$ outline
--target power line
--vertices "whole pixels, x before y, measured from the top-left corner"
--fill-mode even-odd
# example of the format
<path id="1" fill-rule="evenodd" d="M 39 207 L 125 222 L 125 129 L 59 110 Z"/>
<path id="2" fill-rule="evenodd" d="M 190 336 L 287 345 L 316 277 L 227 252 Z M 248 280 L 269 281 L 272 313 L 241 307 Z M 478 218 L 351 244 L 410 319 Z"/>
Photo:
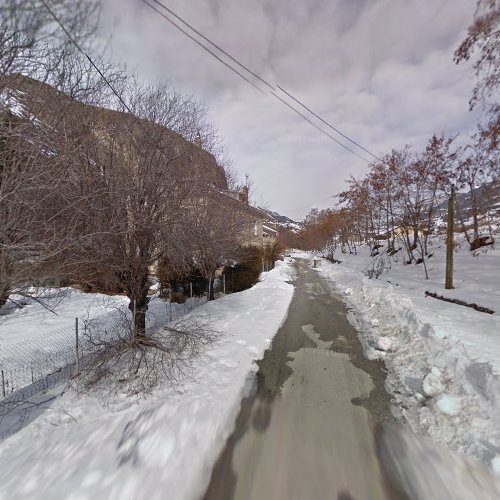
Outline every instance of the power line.
<path id="1" fill-rule="evenodd" d="M 303 209 L 311 207 L 319 203 L 335 198 L 335 195 L 330 195 L 330 196 L 323 198 L 319 200 L 314 201 L 302 206 L 293 208 L 292 210 L 296 212 L 299 211 L 303 210 Z"/>
<path id="2" fill-rule="evenodd" d="M 371 162 L 339 141 L 337 139 L 317 125 L 309 119 L 297 109 L 288 103 L 273 92 L 271 92 L 272 95 L 293 111 L 319 131 L 326 135 L 331 139 L 342 147 L 349 152 L 353 154 L 365 162 L 369 163 Z"/>
<path id="3" fill-rule="evenodd" d="M 160 11 L 153 5 L 146 0 L 143 0 L 143 2 L 159 15 L 181 32 L 210 54 L 229 69 L 235 73 L 242 78 L 260 92 L 266 94 L 263 90 L 256 85 L 252 81 L 237 70 L 204 45 L 198 40 L 190 34 L 166 15 Z"/>
<path id="4" fill-rule="evenodd" d="M 279 85 L 276 86 L 289 97 L 296 102 L 323 123 L 349 141 L 357 146 L 376 159 L 379 160 L 381 159 L 360 144 L 354 140 L 350 138 L 339 130 L 313 111 L 302 102 L 284 89 Z"/>
<path id="5" fill-rule="evenodd" d="M 268 82 L 239 61 L 219 45 L 211 40 L 189 23 L 167 6 L 158 0 L 149 0 L 162 8 L 212 46 L 222 53 L 241 68 L 246 71 L 269 88 L 272 92 L 277 90 Z M 279 89 L 289 97 L 296 102 L 323 123 L 343 137 L 378 160 L 381 159 L 357 142 L 350 138 L 313 111 L 302 102 L 284 89 L 284 88 L 277 84 L 277 88 Z"/>
<path id="6" fill-rule="evenodd" d="M 71 35 L 65 27 L 62 22 L 55 13 L 48 5 L 45 0 L 40 0 L 42 4 L 47 10 L 66 35 L 71 43 L 75 46 L 80 53 L 89 61 L 92 66 L 98 73 L 120 102 L 129 113 L 133 114 L 131 110 L 119 94 L 91 58 L 81 47 Z"/>
<path id="7" fill-rule="evenodd" d="M 77 49 L 90 62 L 92 66 L 98 73 L 120 102 L 133 118 L 138 119 L 138 118 L 114 88 L 113 86 L 90 57 L 81 47 L 71 35 L 62 22 L 48 5 L 45 0 L 40 0 L 42 4 L 48 11 L 66 35 L 70 41 Z M 159 152 L 167 159 L 167 164 L 173 160 L 172 158 L 167 158 L 165 153 L 162 148 L 158 148 Z M 128 126 L 125 129 L 135 143 L 136 139 Z M 179 158 L 186 153 L 182 153 L 174 159 Z"/>
<path id="8" fill-rule="evenodd" d="M 221 52 L 227 57 L 240 67 L 249 73 L 264 84 L 271 90 L 275 91 L 276 89 L 272 85 L 250 69 L 246 66 L 241 63 L 235 58 L 221 47 L 217 44 L 204 35 L 181 17 L 168 7 L 158 0 L 150 0 L 165 10 L 173 16 L 208 43 Z"/>
<path id="9" fill-rule="evenodd" d="M 193 32 L 219 51 L 244 70 L 253 76 L 265 85 L 271 90 L 271 95 L 280 101 L 314 127 L 345 149 L 369 164 L 371 162 L 339 141 L 330 134 L 315 124 L 294 107 L 278 96 L 275 92 L 276 88 L 263 78 L 243 64 L 216 43 L 212 41 L 171 9 L 158 0 L 141 0 L 145 3 L 153 10 L 184 34 L 223 64 L 253 86 L 263 93 L 263 91 L 247 78 L 229 64 L 223 60 L 202 43 L 167 16 L 148 2 L 152 1 L 177 19 Z M 346 135 L 315 113 L 292 95 L 276 84 L 279 89 L 305 109 L 315 117 L 337 133 L 378 160 L 377 156 Z"/>

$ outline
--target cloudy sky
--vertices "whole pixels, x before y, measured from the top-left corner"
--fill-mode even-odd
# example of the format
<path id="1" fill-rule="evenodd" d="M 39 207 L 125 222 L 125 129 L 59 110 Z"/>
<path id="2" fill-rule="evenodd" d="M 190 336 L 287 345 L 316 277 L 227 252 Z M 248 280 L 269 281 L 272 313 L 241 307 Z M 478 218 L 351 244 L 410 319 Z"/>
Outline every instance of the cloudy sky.
<path id="1" fill-rule="evenodd" d="M 433 133 L 468 134 L 479 117 L 468 112 L 468 101 L 474 81 L 471 67 L 453 65 L 453 52 L 472 20 L 475 4 L 472 0 L 161 0 L 204 34 L 271 83 L 281 85 L 343 132 L 377 155 L 408 144 L 419 150 Z M 261 94 L 165 21 L 140 0 L 104 0 L 103 31 L 112 35 L 110 46 L 113 56 L 150 81 L 169 81 L 176 89 L 193 94 L 208 103 L 211 119 L 223 137 L 235 167 L 242 175 L 247 174 L 254 180 L 256 198 L 272 209 L 296 219 L 302 219 L 313 205 L 322 208 L 336 204 L 333 196 L 344 188 L 349 175 L 362 176 L 368 165 L 319 132 L 274 98 Z"/>

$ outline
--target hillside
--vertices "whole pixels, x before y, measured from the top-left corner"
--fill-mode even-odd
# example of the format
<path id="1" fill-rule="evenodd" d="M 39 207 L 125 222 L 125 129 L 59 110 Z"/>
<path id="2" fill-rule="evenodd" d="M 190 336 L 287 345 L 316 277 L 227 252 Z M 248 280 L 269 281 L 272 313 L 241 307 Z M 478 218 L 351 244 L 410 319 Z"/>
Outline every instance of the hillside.
<path id="1" fill-rule="evenodd" d="M 280 214 L 276 212 L 269 210 L 264 210 L 273 220 L 276 224 L 279 229 L 288 229 L 295 232 L 300 230 L 303 225 L 299 222 L 295 221 L 286 216 Z"/>
<path id="2" fill-rule="evenodd" d="M 476 188 L 476 194 L 479 216 L 482 217 L 488 213 L 493 217 L 500 217 L 500 179 L 495 181 L 482 184 Z M 456 196 L 456 203 L 457 221 L 461 216 L 466 219 L 472 216 L 472 203 L 470 190 L 465 192 L 458 192 Z M 438 206 L 438 213 L 442 216 L 446 216 L 448 203 L 447 199 L 444 199 Z"/>
<path id="3" fill-rule="evenodd" d="M 34 125 L 43 124 L 51 131 L 50 145 L 47 137 L 48 147 L 57 149 L 57 134 L 64 134 L 66 138 L 73 136 L 76 140 L 90 130 L 94 135 L 98 143 L 111 140 L 125 147 L 131 136 L 144 134 L 143 130 L 148 130 L 148 136 L 161 136 L 162 146 L 165 156 L 176 161 L 188 176 L 203 177 L 205 181 L 221 189 L 227 189 L 227 182 L 223 168 L 219 165 L 213 155 L 182 137 L 179 133 L 144 119 L 138 118 L 127 113 L 81 103 L 59 91 L 49 85 L 21 75 L 8 75 L 0 78 L 0 110 L 4 112 L 8 111 L 22 120 Z"/>

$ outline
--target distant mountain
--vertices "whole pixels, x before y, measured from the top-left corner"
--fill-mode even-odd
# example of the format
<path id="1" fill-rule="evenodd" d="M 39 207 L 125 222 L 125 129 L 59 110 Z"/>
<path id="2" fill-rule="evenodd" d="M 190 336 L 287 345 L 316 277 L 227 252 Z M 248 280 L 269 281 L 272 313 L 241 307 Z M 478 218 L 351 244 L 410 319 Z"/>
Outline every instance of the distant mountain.
<path id="1" fill-rule="evenodd" d="M 293 220 L 286 216 L 282 215 L 277 212 L 275 212 L 268 210 L 264 210 L 274 221 L 279 228 L 287 229 L 291 230 L 295 232 L 299 231 L 302 227 L 302 223 Z"/>
<path id="2" fill-rule="evenodd" d="M 498 180 L 479 185 L 476 189 L 476 195 L 478 206 L 478 211 L 481 216 L 488 212 L 492 215 L 496 216 L 500 215 L 500 181 Z M 456 199 L 457 217 L 459 217 L 458 213 L 461 213 L 464 218 L 470 217 L 472 212 L 471 201 L 471 196 L 470 192 L 457 192 Z M 437 213 L 443 217 L 447 214 L 448 201 L 444 195 L 441 203 L 437 205 Z"/>

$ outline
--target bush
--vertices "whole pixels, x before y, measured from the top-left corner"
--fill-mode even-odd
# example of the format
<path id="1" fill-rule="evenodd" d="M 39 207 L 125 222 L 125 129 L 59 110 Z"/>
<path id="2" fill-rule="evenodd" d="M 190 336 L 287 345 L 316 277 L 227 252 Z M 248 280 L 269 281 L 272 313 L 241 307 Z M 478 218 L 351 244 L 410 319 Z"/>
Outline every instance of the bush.
<path id="1" fill-rule="evenodd" d="M 262 251 L 256 247 L 247 247 L 241 249 L 241 260 L 236 264 L 226 269 L 226 292 L 229 293 L 239 292 L 252 287 L 257 282 L 262 269 Z"/>
<path id="2" fill-rule="evenodd" d="M 262 261 L 265 266 L 265 270 L 270 270 L 274 268 L 275 261 L 279 259 L 284 249 L 283 246 L 279 240 L 277 240 L 271 244 L 265 245 L 262 251 L 261 250 Z"/>

